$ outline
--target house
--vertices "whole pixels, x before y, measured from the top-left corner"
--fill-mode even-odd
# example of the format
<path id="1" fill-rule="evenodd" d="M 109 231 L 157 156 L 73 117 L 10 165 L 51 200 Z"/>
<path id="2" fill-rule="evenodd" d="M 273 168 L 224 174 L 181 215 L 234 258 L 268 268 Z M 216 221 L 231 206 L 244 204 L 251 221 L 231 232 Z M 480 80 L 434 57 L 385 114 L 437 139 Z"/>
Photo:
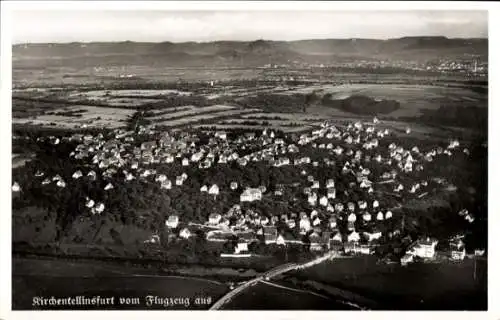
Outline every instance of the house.
<path id="1" fill-rule="evenodd" d="M 182 176 L 177 176 L 176 179 L 176 185 L 179 186 L 183 185 L 184 179 L 183 180 Z"/>
<path id="2" fill-rule="evenodd" d="M 237 163 L 241 166 L 246 166 L 248 164 L 248 160 L 245 158 L 239 158 L 237 161 Z"/>
<path id="3" fill-rule="evenodd" d="M 311 187 L 311 189 L 319 189 L 320 185 L 319 186 L 319 181 L 313 181 Z"/>
<path id="4" fill-rule="evenodd" d="M 151 150 L 155 149 L 157 145 L 156 142 L 157 141 L 149 141 L 147 142 L 143 142 L 141 145 L 141 150 Z"/>
<path id="5" fill-rule="evenodd" d="M 352 242 L 356 243 L 359 242 L 360 238 L 359 232 L 358 234 L 356 231 L 352 231 L 349 235 L 348 233 L 347 240 L 347 242 Z"/>
<path id="6" fill-rule="evenodd" d="M 77 171 L 73 173 L 72 178 L 74 179 L 78 179 L 83 176 L 82 172 L 79 170 L 77 170 Z"/>
<path id="7" fill-rule="evenodd" d="M 177 227 L 179 223 L 179 217 L 176 215 L 170 215 L 165 223 L 165 225 L 169 228 L 177 228 Z"/>
<path id="8" fill-rule="evenodd" d="M 345 244 L 344 245 L 344 250 L 346 253 L 361 254 L 369 255 L 371 252 L 371 246 L 364 244 L 359 244 L 355 242 L 349 242 Z"/>
<path id="9" fill-rule="evenodd" d="M 338 253 L 343 252 L 344 250 L 344 245 L 342 241 L 342 237 L 340 233 L 336 232 L 330 240 L 329 245 L 329 249 Z"/>
<path id="10" fill-rule="evenodd" d="M 110 183 L 108 183 L 104 188 L 104 190 L 109 190 L 114 188 L 114 186 Z"/>
<path id="11" fill-rule="evenodd" d="M 98 203 L 100 204 L 97 204 L 95 208 L 94 208 L 96 213 L 101 213 L 103 212 L 105 207 L 103 203 Z"/>
<path id="12" fill-rule="evenodd" d="M 87 196 L 86 200 L 86 204 L 84 205 L 88 208 L 92 208 L 94 206 L 95 202 L 91 199 L 90 200 Z"/>
<path id="13" fill-rule="evenodd" d="M 453 248 L 450 253 L 450 256 L 452 260 L 462 261 L 465 257 L 466 252 L 465 251 L 465 247 L 461 247 L 463 248 Z"/>
<path id="14" fill-rule="evenodd" d="M 462 242 L 462 237 L 459 237 L 451 239 L 449 244 L 450 246 L 450 258 L 453 260 L 463 260 L 465 257 L 465 245 L 463 241 Z"/>
<path id="15" fill-rule="evenodd" d="M 334 207 L 336 212 L 342 212 L 344 209 L 344 205 L 341 203 L 336 203 Z"/>
<path id="16" fill-rule="evenodd" d="M 353 221 L 348 221 L 347 227 L 349 231 L 353 231 L 355 229 L 355 225 Z"/>
<path id="17" fill-rule="evenodd" d="M 188 166 L 189 164 L 189 159 L 185 158 L 183 158 L 182 162 L 182 166 Z"/>
<path id="18" fill-rule="evenodd" d="M 365 212 L 362 217 L 365 222 L 367 222 L 371 221 L 372 217 L 370 213 L 366 212 Z"/>
<path id="19" fill-rule="evenodd" d="M 167 154 L 164 160 L 166 164 L 167 163 L 173 163 L 174 161 L 174 156 L 170 154 Z"/>
<path id="20" fill-rule="evenodd" d="M 333 229 L 337 228 L 337 221 L 336 217 L 332 216 L 329 219 L 329 227 Z"/>
<path id="21" fill-rule="evenodd" d="M 406 254 L 401 258 L 400 262 L 402 266 L 406 266 L 409 263 L 413 262 L 414 256 L 410 254 Z"/>
<path id="22" fill-rule="evenodd" d="M 276 244 L 279 245 L 286 245 L 284 237 L 280 234 L 280 236 L 279 234 L 276 240 Z"/>
<path id="23" fill-rule="evenodd" d="M 234 253 L 237 254 L 241 254 L 248 253 L 249 251 L 248 246 L 248 242 L 241 240 L 239 240 L 234 248 Z"/>
<path id="24" fill-rule="evenodd" d="M 320 251 L 324 249 L 321 237 L 317 232 L 313 232 L 313 233 L 309 235 L 310 249 L 312 251 Z"/>
<path id="25" fill-rule="evenodd" d="M 365 210 L 367 207 L 367 202 L 365 201 L 358 201 L 358 208 L 362 210 Z"/>
<path id="26" fill-rule="evenodd" d="M 303 216 L 302 216 L 299 222 L 299 225 L 300 233 L 303 234 L 307 233 L 311 228 L 311 224 L 309 219 L 306 214 Z"/>
<path id="27" fill-rule="evenodd" d="M 310 193 L 308 196 L 308 201 L 309 205 L 314 206 L 315 206 L 317 202 L 317 198 L 318 198 L 316 193 Z"/>
<path id="28" fill-rule="evenodd" d="M 348 222 L 355 222 L 357 219 L 356 215 L 354 213 L 350 213 L 352 214 L 349 214 L 348 218 Z"/>
<path id="29" fill-rule="evenodd" d="M 167 179 L 167 180 L 161 183 L 161 189 L 166 189 L 168 190 L 172 188 L 172 183 L 171 181 Z"/>
<path id="30" fill-rule="evenodd" d="M 364 232 L 363 234 L 368 242 L 373 242 L 371 241 L 377 240 L 381 238 L 382 234 L 380 231 L 377 231 L 373 232 Z"/>
<path id="31" fill-rule="evenodd" d="M 191 162 L 196 162 L 200 161 L 203 156 L 203 152 L 196 152 L 198 153 L 194 153 L 191 157 Z"/>
<path id="32" fill-rule="evenodd" d="M 377 214 L 377 215 L 376 219 L 380 221 L 384 220 L 384 215 L 380 210 Z"/>
<path id="33" fill-rule="evenodd" d="M 243 191 L 243 192 L 240 196 L 240 202 L 249 202 L 258 201 L 262 199 L 262 190 L 258 188 L 247 188 L 247 189 Z"/>
<path id="34" fill-rule="evenodd" d="M 264 226 L 263 229 L 264 240 L 265 244 L 276 243 L 278 235 L 277 230 L 277 228 L 273 226 Z"/>
<path id="35" fill-rule="evenodd" d="M 352 212 L 356 211 L 355 210 L 355 204 L 353 202 L 349 202 L 347 205 L 348 210 Z"/>
<path id="36" fill-rule="evenodd" d="M 391 211 L 387 211 L 385 215 L 385 219 L 389 219 L 392 218 L 392 212 Z"/>
<path id="37" fill-rule="evenodd" d="M 410 246 L 410 247 L 407 251 L 407 253 L 426 259 L 433 259 L 435 255 L 435 248 L 438 242 L 438 241 L 434 239 L 426 238 L 427 239 L 418 240 Z"/>
<path id="38" fill-rule="evenodd" d="M 216 196 L 219 194 L 219 187 L 215 184 L 213 184 L 208 191 L 208 194 Z"/>
<path id="39" fill-rule="evenodd" d="M 200 192 L 208 192 L 208 186 L 207 185 L 203 185 L 200 189 Z"/>
<path id="40" fill-rule="evenodd" d="M 325 196 L 324 196 L 320 198 L 319 203 L 321 206 L 325 206 L 325 208 L 328 204 L 328 198 Z"/>
<path id="41" fill-rule="evenodd" d="M 224 140 L 228 139 L 227 138 L 227 133 L 223 131 L 219 131 L 217 132 L 216 132 L 214 136 L 217 138 Z"/>
<path id="42" fill-rule="evenodd" d="M 321 223 L 321 219 L 318 217 L 316 217 L 313 221 L 313 226 L 319 226 Z"/>
<path id="43" fill-rule="evenodd" d="M 12 190 L 13 192 L 17 192 L 21 191 L 21 189 L 20 185 L 16 182 L 14 182 L 14 184 L 12 186 Z"/>
<path id="44" fill-rule="evenodd" d="M 213 213 L 209 215 L 209 224 L 213 225 L 217 225 L 221 221 L 222 217 L 221 215 L 216 213 Z"/>
<path id="45" fill-rule="evenodd" d="M 191 237 L 191 233 L 189 229 L 185 228 L 183 228 L 179 233 L 179 237 L 186 239 L 189 239 L 187 238 Z"/>
<path id="46" fill-rule="evenodd" d="M 230 189 L 232 190 L 236 190 L 238 187 L 238 183 L 234 181 L 230 183 Z"/>

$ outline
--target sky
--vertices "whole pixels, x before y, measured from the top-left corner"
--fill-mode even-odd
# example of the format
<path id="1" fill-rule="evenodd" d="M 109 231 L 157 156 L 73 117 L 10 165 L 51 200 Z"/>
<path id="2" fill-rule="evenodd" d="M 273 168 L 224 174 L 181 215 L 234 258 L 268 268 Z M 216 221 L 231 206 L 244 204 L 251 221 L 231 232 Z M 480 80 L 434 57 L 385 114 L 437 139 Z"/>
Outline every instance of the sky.
<path id="1" fill-rule="evenodd" d="M 488 37 L 488 11 L 409 11 L 248 11 L 119 11 L 75 10 L 69 11 L 55 10 L 33 11 L 17 11 L 13 12 L 12 43 L 120 41 L 160 42 L 165 41 L 179 42 L 190 41 L 201 41 L 234 40 L 249 41 L 258 39 L 273 40 L 287 40 L 341 38 L 361 38 L 384 39 L 411 36 L 444 36 L 452 38 Z"/>

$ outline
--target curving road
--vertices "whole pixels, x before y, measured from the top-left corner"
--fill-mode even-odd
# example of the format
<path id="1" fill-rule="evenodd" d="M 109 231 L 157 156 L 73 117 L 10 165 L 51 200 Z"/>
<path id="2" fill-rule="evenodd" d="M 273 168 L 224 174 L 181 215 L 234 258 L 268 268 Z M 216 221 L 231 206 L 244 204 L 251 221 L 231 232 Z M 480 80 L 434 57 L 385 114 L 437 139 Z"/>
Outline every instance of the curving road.
<path id="1" fill-rule="evenodd" d="M 243 283 L 237 287 L 232 290 L 222 297 L 211 306 L 209 310 L 219 310 L 222 306 L 230 301 L 234 297 L 248 288 L 253 286 L 261 282 L 267 282 L 272 278 L 289 271 L 307 268 L 320 263 L 324 261 L 337 256 L 337 253 L 333 252 L 329 252 L 324 255 L 302 264 L 290 263 L 284 264 L 272 269 L 257 277 L 248 281 Z"/>

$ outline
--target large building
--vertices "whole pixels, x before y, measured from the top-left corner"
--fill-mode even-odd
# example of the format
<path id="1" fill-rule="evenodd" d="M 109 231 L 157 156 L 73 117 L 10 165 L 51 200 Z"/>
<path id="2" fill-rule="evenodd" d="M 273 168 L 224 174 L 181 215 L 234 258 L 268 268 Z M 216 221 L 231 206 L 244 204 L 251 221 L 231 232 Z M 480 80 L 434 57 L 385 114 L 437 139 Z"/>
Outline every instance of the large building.
<path id="1" fill-rule="evenodd" d="M 249 188 L 245 190 L 244 190 L 242 194 L 240 196 L 240 201 L 243 202 L 248 202 L 257 201 L 262 199 L 262 191 L 258 188 Z"/>

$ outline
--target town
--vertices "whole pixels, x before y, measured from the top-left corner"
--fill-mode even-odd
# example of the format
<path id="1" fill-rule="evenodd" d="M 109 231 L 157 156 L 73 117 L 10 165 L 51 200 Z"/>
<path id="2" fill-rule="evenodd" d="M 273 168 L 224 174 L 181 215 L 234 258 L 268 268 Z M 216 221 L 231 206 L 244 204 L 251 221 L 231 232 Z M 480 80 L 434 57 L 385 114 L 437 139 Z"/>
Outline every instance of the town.
<path id="1" fill-rule="evenodd" d="M 335 124 L 325 121 L 317 129 L 301 134 L 288 134 L 270 129 L 242 133 L 211 130 L 158 132 L 153 125 L 136 125 L 134 130 L 114 129 L 108 133 L 37 137 L 36 142 L 54 150 L 76 146 L 66 155 L 74 171 L 57 172 L 52 168 L 45 170 L 39 168 L 23 181 L 15 180 L 12 190 L 21 200 L 25 194 L 41 192 L 55 194 L 66 188 L 86 189 L 88 194 L 79 193 L 76 222 L 98 216 L 105 216 L 116 210 L 108 201 L 108 194 L 126 192 L 127 185 L 140 184 L 164 195 L 177 191 L 194 198 L 206 198 L 203 207 L 186 208 L 186 203 L 173 203 L 162 215 L 164 220 L 159 225 L 150 221 L 140 222 L 155 229 L 142 240 L 146 246 L 155 246 L 174 241 L 191 241 L 202 236 L 212 248 L 219 248 L 221 257 L 248 258 L 259 255 L 258 245 L 273 247 L 277 252 L 296 247 L 315 253 L 333 251 L 339 256 L 377 254 L 383 261 L 405 265 L 414 261 L 431 261 L 437 259 L 462 260 L 469 254 L 480 256 L 485 254 L 485 247 L 470 247 L 466 255 L 464 239 L 468 225 L 473 224 L 476 218 L 472 208 L 460 208 L 454 215 L 464 223 L 446 237 L 432 233 L 432 229 L 415 229 L 416 220 L 405 213 L 406 203 L 413 201 L 422 201 L 456 191 L 457 187 L 444 177 L 428 174 L 438 167 L 469 156 L 471 151 L 457 139 L 434 145 L 410 145 L 402 135 L 411 137 L 411 126 L 400 133 L 392 132 L 376 117 L 371 121 L 360 121 Z M 134 224 L 147 218 L 147 214 L 132 217 Z M 16 140 L 30 137 L 14 136 Z M 441 248 L 438 255 L 436 248 L 439 243 Z"/>

